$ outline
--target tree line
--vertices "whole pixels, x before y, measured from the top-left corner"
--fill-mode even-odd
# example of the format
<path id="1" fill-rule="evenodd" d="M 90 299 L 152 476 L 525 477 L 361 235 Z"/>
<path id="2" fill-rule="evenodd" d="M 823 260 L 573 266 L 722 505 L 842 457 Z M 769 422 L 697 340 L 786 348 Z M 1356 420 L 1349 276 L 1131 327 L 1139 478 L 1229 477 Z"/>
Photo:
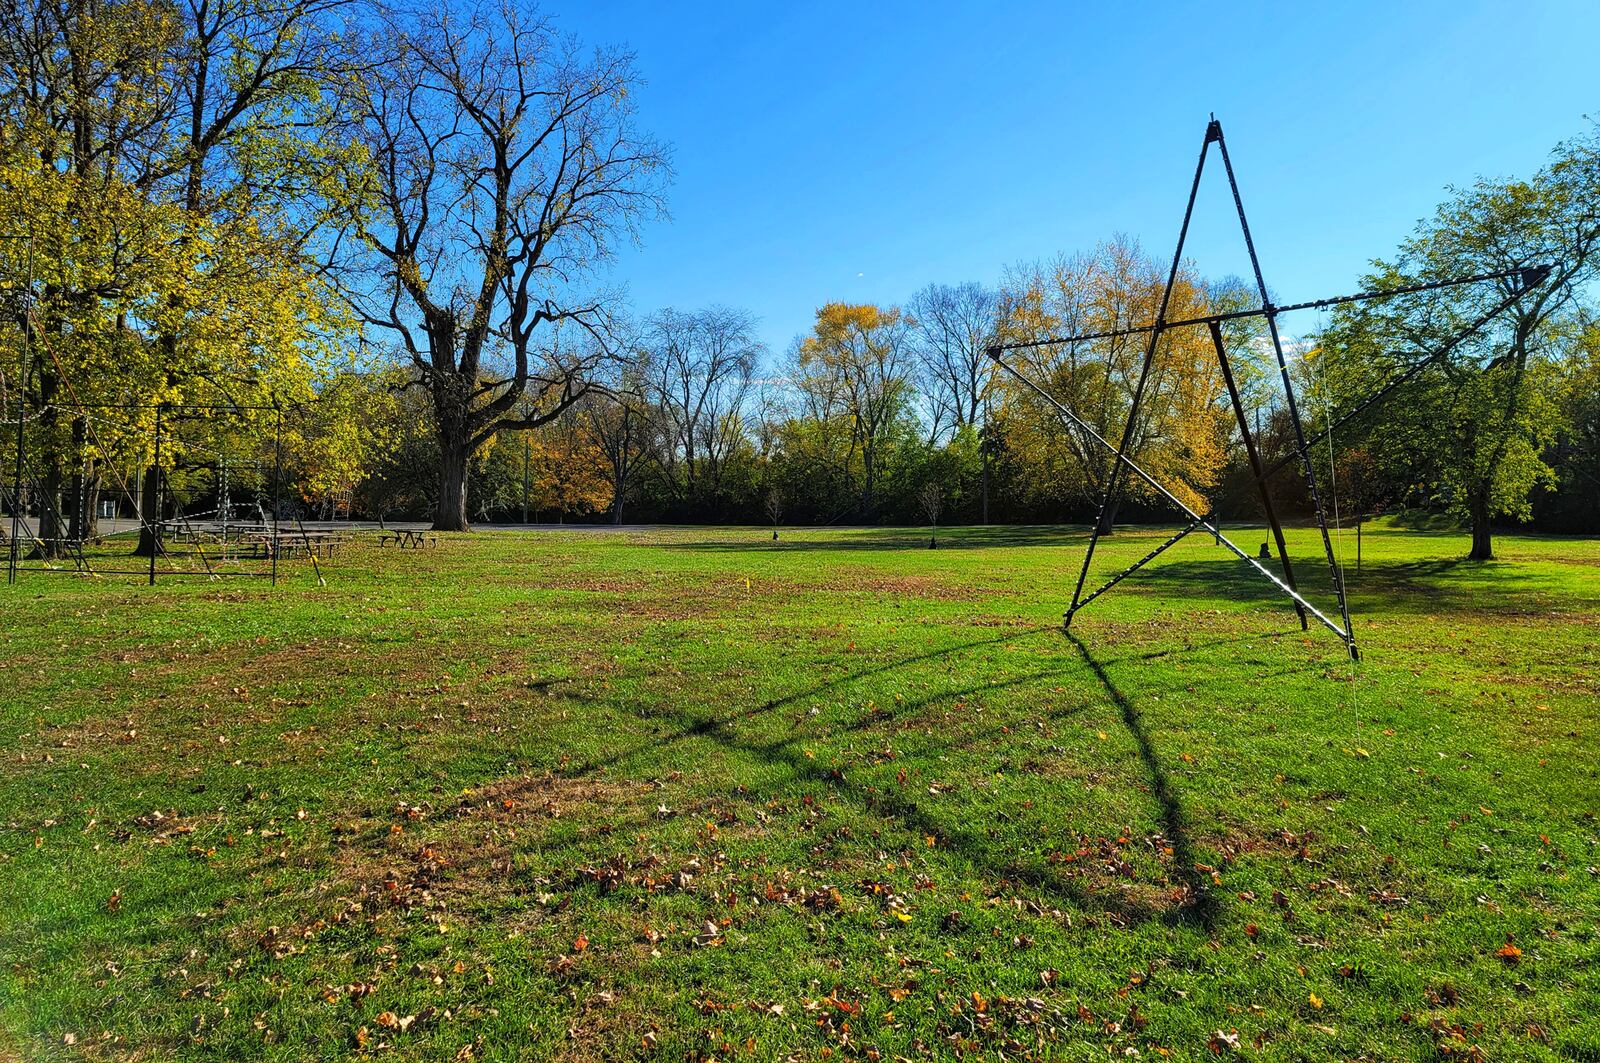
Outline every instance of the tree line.
<path id="1" fill-rule="evenodd" d="M 528 4 L 425 4 L 395 10 L 363 0 L 10 0 L 0 36 L 0 268 L 6 326 L 0 334 L 0 403 L 25 413 L 25 484 L 4 501 L 36 513 L 46 539 L 90 533 L 102 495 L 124 508 L 203 503 L 221 488 L 265 494 L 277 411 L 286 418 L 286 469 L 270 472 L 304 513 L 426 518 L 447 531 L 490 520 L 559 519 L 821 524 L 1154 519 L 1167 514 L 1133 484 L 1120 510 L 1094 510 L 1111 468 L 1105 452 L 987 358 L 991 344 L 1112 330 L 1153 320 L 1165 274 L 1132 239 L 1113 236 L 1090 250 L 1007 267 L 996 284 L 932 283 L 897 305 L 826 304 L 786 351 L 767 350 L 749 313 L 716 304 L 636 314 L 605 283 L 611 253 L 664 211 L 672 151 L 649 133 L 638 112 L 640 72 L 626 50 L 586 47 Z M 1451 189 L 1447 201 L 1364 280 L 1378 287 L 1549 263 L 1551 278 L 1336 439 L 1319 434 L 1317 459 L 1343 515 L 1420 509 L 1471 525 L 1476 557 L 1492 553 L 1491 524 L 1509 519 L 1561 530 L 1596 530 L 1600 443 L 1593 291 L 1600 171 L 1594 128 L 1558 146 L 1534 176 Z M 1196 509 L 1240 520 L 1257 514 L 1207 333 L 1164 333 L 1132 446 L 1134 457 Z M 1314 429 L 1405 371 L 1507 290 L 1488 284 L 1345 308 L 1296 338 L 1290 368 Z M 1104 436 L 1119 436 L 1145 349 L 1139 336 L 1031 347 L 1006 356 Z M 1269 453 L 1284 453 L 1290 433 L 1259 323 L 1230 321 L 1224 330 L 1248 414 Z M 1251 306 L 1245 285 L 1181 270 L 1169 318 Z M 1286 511 L 1307 507 L 1292 469 L 1272 484 Z M 156 445 L 157 406 L 215 411 L 166 422 Z M 175 501 L 154 498 L 158 453 Z"/>

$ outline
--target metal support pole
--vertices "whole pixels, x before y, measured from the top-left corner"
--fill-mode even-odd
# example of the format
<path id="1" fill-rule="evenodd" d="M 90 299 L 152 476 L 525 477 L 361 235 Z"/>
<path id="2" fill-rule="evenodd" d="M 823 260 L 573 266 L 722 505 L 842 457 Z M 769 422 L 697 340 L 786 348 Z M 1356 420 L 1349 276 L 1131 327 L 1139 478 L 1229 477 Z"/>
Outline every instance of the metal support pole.
<path id="1" fill-rule="evenodd" d="M 1548 266 L 1515 268 L 1476 275 L 1452 278 L 1285 305 L 1232 311 L 1167 321 L 1161 327 L 1166 330 L 1192 326 L 1315 309 L 1320 310 L 1358 302 L 1380 300 L 1495 280 L 1521 278 L 1528 287 L 1540 283 Z M 994 345 L 1004 351 L 1087 342 L 1151 332 L 1155 324 L 1141 324 L 1101 331 L 1010 342 Z M 1528 274 L 1539 274 L 1539 279 L 1527 284 Z"/>
<path id="2" fill-rule="evenodd" d="M 1277 315 L 1264 279 L 1220 124 L 1213 119 L 1210 129 L 1214 131 L 1264 311 L 1269 334 L 1280 371 L 1287 411 L 1294 429 L 1296 444 L 1302 463 L 1304 475 L 1323 542 L 1333 588 L 1336 594 L 1345 631 L 1346 643 L 1353 660 L 1358 658 L 1342 576 L 1327 524 L 1326 514 L 1305 435 L 1277 324 Z"/>
<path id="3" fill-rule="evenodd" d="M 1222 337 L 1220 323 L 1213 321 L 1210 325 L 1210 331 L 1227 391 L 1233 408 L 1266 517 L 1273 535 L 1282 566 L 1285 582 L 1292 588 L 1297 589 L 1283 531 L 1276 515 L 1254 438 L 1249 426 Z M 1296 605 L 1303 631 L 1308 629 L 1308 619 L 1304 610 Z"/>
<path id="4" fill-rule="evenodd" d="M 1310 455 L 1310 444 L 1300 415 L 1276 320 L 1281 313 L 1380 299 L 1490 281 L 1512 281 L 1512 290 L 1498 304 L 1360 401 L 1330 424 L 1327 435 L 1366 413 L 1428 367 L 1435 365 L 1533 288 L 1545 283 L 1553 267 L 1541 265 L 1408 285 L 1283 306 L 1274 306 L 1267 291 L 1220 124 L 1213 116 L 1207 128 L 1174 259 L 1155 321 L 1096 333 L 998 343 L 987 347 L 987 354 L 1012 377 L 1045 400 L 1089 439 L 1115 456 L 1065 621 L 1069 625 L 1075 612 L 1195 530 L 1204 529 L 1294 601 L 1305 628 L 1309 615 L 1338 635 L 1353 659 L 1359 659 L 1344 586 Z M 1199 324 L 1209 326 L 1257 483 L 1276 538 L 1285 579 L 1279 579 L 1221 533 L 1214 521 L 1195 512 L 1134 462 L 1129 452 L 1154 353 L 1161 336 L 1168 329 Z M 1166 315 L 1209 146 L 1214 140 L 1218 145 L 1262 303 L 1261 307 L 1168 321 Z M 1151 335 L 1120 446 L 1114 446 L 1081 417 L 1001 357 L 1008 351 L 1147 333 Z M 1291 452 L 1264 466 L 1254 443 L 1261 435 L 1258 409 L 1254 436 L 1250 432 L 1220 335 L 1220 322 L 1255 317 L 1266 319 L 1297 443 Z M 1188 526 L 1087 597 L 1082 593 L 1107 506 L 1115 503 L 1124 467 L 1191 519 Z M 1297 591 L 1282 531 L 1265 486 L 1275 473 L 1297 459 L 1301 464 L 1315 509 L 1333 584 L 1339 602 L 1342 625 L 1328 618 Z M 1361 564 L 1361 527 L 1357 524 L 1357 565 Z"/>
<path id="5" fill-rule="evenodd" d="M 162 498 L 161 451 L 164 404 L 156 406 L 153 464 L 152 473 L 153 485 L 152 496 L 154 512 L 150 516 L 152 535 L 151 548 L 149 556 L 147 580 L 149 585 L 154 585 L 156 580 L 156 557 L 161 548 Z"/>
<path id="6" fill-rule="evenodd" d="M 277 581 L 278 567 L 278 556 L 280 549 L 279 524 L 281 503 L 280 499 L 282 471 L 282 411 L 280 406 L 276 411 L 275 450 L 275 464 L 273 477 L 272 500 L 271 569 L 271 583 L 275 586 Z"/>
<path id="7" fill-rule="evenodd" d="M 1119 455 L 1120 463 L 1190 519 L 1195 526 L 1213 534 L 1218 543 L 1244 561 L 1336 635 L 1349 647 L 1350 643 L 1348 633 L 1275 575 L 1259 564 L 1257 560 L 1222 534 L 1212 523 L 1192 509 L 1126 455 Z M 1113 452 L 1116 448 L 1073 411 L 1019 371 L 1001 359 L 1001 351 L 995 350 L 990 354 L 1003 368 L 1022 384 L 1036 393 L 1101 447 Z"/>
<path id="8" fill-rule="evenodd" d="M 1192 520 L 1186 526 L 1140 559 L 1121 572 L 1117 574 L 1097 589 L 1082 598 L 1075 606 L 1075 610 L 1080 610 L 1129 576 L 1154 560 L 1161 554 L 1179 542 L 1199 527 L 1204 522 Z M 1217 544 L 1221 545 L 1220 533 L 1217 534 Z"/>
<path id="9" fill-rule="evenodd" d="M 1064 617 L 1064 624 L 1069 625 L 1078 605 L 1100 533 L 1100 527 L 1109 509 L 1116 504 L 1123 462 L 1132 444 L 1144 393 L 1156 350 L 1164 330 L 1166 314 L 1179 269 L 1208 150 L 1213 139 L 1221 139 L 1220 125 L 1213 119 L 1208 128 L 1197 162 L 1174 255 L 1131 402 L 1127 421 L 1121 443 L 1118 447 L 1083 561 L 1071 603 Z"/>

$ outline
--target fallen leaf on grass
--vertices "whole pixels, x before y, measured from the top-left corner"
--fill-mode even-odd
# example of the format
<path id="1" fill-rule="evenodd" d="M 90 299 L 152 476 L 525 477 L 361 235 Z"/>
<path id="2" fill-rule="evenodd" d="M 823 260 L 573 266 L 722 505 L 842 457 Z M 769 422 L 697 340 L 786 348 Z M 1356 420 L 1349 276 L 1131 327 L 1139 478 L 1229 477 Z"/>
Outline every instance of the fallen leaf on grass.
<path id="1" fill-rule="evenodd" d="M 1213 1032 L 1206 1046 L 1215 1054 L 1221 1055 L 1226 1051 L 1238 1049 L 1240 1038 L 1237 1032 L 1230 1033 L 1220 1030 Z"/>

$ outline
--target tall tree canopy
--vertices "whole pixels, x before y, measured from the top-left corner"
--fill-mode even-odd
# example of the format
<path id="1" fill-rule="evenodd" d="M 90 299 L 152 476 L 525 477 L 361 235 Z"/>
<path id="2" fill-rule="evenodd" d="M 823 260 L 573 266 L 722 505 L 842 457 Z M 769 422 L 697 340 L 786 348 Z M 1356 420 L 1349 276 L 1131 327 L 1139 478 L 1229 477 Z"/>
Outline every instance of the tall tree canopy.
<path id="1" fill-rule="evenodd" d="M 745 437 L 743 408 L 757 365 L 766 350 L 755 335 L 755 319 L 745 312 L 717 306 L 693 313 L 664 310 L 652 315 L 644 327 L 641 376 L 657 427 L 656 458 L 666 489 L 685 505 L 715 506 L 729 458 Z"/>
<path id="2" fill-rule="evenodd" d="M 9 238 L 0 250 L 8 283 L 34 280 L 19 332 L 6 341 L 7 372 L 28 384 L 25 400 L 38 414 L 30 450 L 40 458 L 41 540 L 53 539 L 65 451 L 91 481 L 151 462 L 154 436 L 148 411 L 99 424 L 74 402 L 276 404 L 311 399 L 318 376 L 340 357 L 343 322 L 318 273 L 310 247 L 327 213 L 326 163 L 333 153 L 313 132 L 332 113 L 320 85 L 337 51 L 332 2 L 237 0 L 177 4 L 147 0 L 37 0 L 10 5 L 0 31 L 0 228 Z M 185 435 L 169 427 L 168 460 L 181 454 Z"/>
<path id="3" fill-rule="evenodd" d="M 1561 394 L 1568 357 L 1580 337 L 1587 296 L 1600 260 L 1600 135 L 1593 133 L 1558 146 L 1550 163 L 1528 181 L 1481 181 L 1457 192 L 1405 242 L 1393 261 L 1380 261 L 1368 282 L 1375 288 L 1550 264 L 1549 279 L 1522 295 L 1466 342 L 1432 363 L 1389 402 L 1381 404 L 1354 437 L 1401 481 L 1396 490 L 1412 502 L 1439 506 L 1469 521 L 1472 531 L 1471 559 L 1487 560 L 1493 556 L 1491 522 L 1498 517 L 1529 518 L 1532 489 L 1554 484 L 1554 471 L 1544 459 L 1561 426 Z M 1351 404 L 1432 355 L 1448 338 L 1501 301 L 1522 291 L 1518 276 L 1347 308 L 1335 315 L 1321 341 L 1327 384 L 1337 404 Z"/>
<path id="4" fill-rule="evenodd" d="M 574 288 L 640 221 L 660 213 L 668 165 L 665 147 L 637 128 L 634 100 L 639 81 L 630 53 L 586 49 L 521 2 L 500 5 L 440 3 L 384 18 L 372 43 L 384 60 L 354 80 L 352 137 L 371 161 L 361 175 L 377 205 L 353 219 L 343 258 L 345 295 L 367 325 L 393 337 L 429 391 L 439 445 L 440 489 L 434 527 L 454 531 L 468 527 L 467 480 L 471 457 L 499 431 L 538 427 L 561 415 L 589 391 L 587 346 L 556 342 L 560 322 L 599 335 L 607 330 L 607 300 Z"/>
<path id="5" fill-rule="evenodd" d="M 1001 302 L 998 293 L 973 281 L 955 285 L 931 284 L 916 292 L 907 307 L 915 323 L 914 348 L 922 370 L 921 386 L 927 401 L 930 436 L 937 438 L 964 426 L 978 426 L 993 369 L 985 352 L 999 337 Z"/>
<path id="6" fill-rule="evenodd" d="M 913 392 L 912 320 L 897 307 L 831 303 L 818 309 L 812 333 L 798 341 L 793 357 L 792 380 L 802 394 L 804 406 L 822 421 L 834 423 L 848 444 L 842 463 L 847 471 L 859 470 L 859 510 L 865 517 L 873 514 L 885 445 L 908 411 Z"/>

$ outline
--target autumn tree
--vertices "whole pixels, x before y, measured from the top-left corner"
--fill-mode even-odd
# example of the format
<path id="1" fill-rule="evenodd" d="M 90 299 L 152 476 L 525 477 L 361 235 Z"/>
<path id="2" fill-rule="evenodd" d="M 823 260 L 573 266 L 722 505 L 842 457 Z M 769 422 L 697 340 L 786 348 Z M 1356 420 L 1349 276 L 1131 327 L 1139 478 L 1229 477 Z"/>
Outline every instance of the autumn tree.
<path id="1" fill-rule="evenodd" d="M 1529 518 L 1531 491 L 1538 485 L 1554 485 L 1554 472 L 1544 459 L 1561 426 L 1563 361 L 1579 334 L 1585 301 L 1600 255 L 1600 134 L 1591 133 L 1558 146 L 1549 163 L 1528 181 L 1481 181 L 1457 192 L 1403 244 L 1394 261 L 1380 262 L 1366 284 L 1376 288 L 1547 265 L 1552 269 L 1543 284 L 1526 289 L 1518 272 L 1502 279 L 1341 309 L 1321 338 L 1326 385 L 1339 405 L 1349 406 L 1422 362 L 1427 366 L 1353 432 L 1352 439 L 1412 473 L 1412 501 L 1439 506 L 1463 518 L 1471 526 L 1471 560 L 1493 558 L 1492 523 L 1497 517 Z M 1445 341 L 1506 298 L 1511 305 L 1443 360 L 1430 357 Z"/>
<path id="2" fill-rule="evenodd" d="M 284 459 L 304 501 L 331 510 L 353 498 L 357 485 L 400 445 L 401 437 L 398 371 L 392 367 L 374 370 L 339 372 L 318 383 L 314 400 L 291 408 L 285 420 L 283 439 Z"/>
<path id="3" fill-rule="evenodd" d="M 570 412 L 527 434 L 530 466 L 530 502 L 536 510 L 583 516 L 602 511 L 612 502 L 614 497 L 604 454 L 585 430 L 576 412 Z"/>
<path id="4" fill-rule="evenodd" d="M 610 508 L 612 523 L 621 524 L 629 496 L 639 474 L 650 459 L 657 430 L 657 421 L 649 404 L 649 388 L 644 377 L 642 351 L 635 357 L 623 356 L 601 360 L 595 376 L 597 385 L 580 405 L 582 429 L 604 460 L 612 493 Z"/>
<path id="5" fill-rule="evenodd" d="M 882 308 L 867 304 L 829 303 L 818 309 L 812 333 L 798 340 L 792 358 L 791 378 L 805 408 L 822 423 L 836 426 L 834 433 L 846 447 L 841 463 L 848 472 L 859 468 L 859 511 L 865 516 L 873 513 L 884 451 L 896 426 L 906 416 L 913 393 L 912 320 L 897 307 Z"/>
<path id="6" fill-rule="evenodd" d="M 309 0 L 223 0 L 201 4 L 86 0 L 14 5 L 0 30 L 0 150 L 7 173 L 6 230 L 27 234 L 39 284 L 33 312 L 39 340 L 28 374 L 40 429 L 47 436 L 73 402 L 114 399 L 129 405 L 205 401 L 245 405 L 306 400 L 319 365 L 335 353 L 341 325 L 305 249 L 317 225 L 329 152 L 315 133 L 326 112 L 317 79 L 329 69 L 333 38 L 327 19 L 340 4 Z M 121 425 L 145 440 L 142 454 L 106 455 L 102 432 L 78 410 L 70 416 L 72 436 L 87 442 L 91 477 L 124 460 L 150 467 L 152 424 Z M 54 495 L 59 451 L 44 443 L 46 496 Z M 154 470 L 145 474 L 145 509 L 153 506 Z M 179 454 L 182 433 L 173 432 L 166 454 Z M 140 549 L 155 549 L 147 527 Z"/>
<path id="7" fill-rule="evenodd" d="M 606 330 L 606 300 L 576 293 L 574 285 L 642 220 L 658 215 L 668 170 L 665 148 L 637 128 L 634 103 L 639 80 L 630 54 L 616 50 L 588 51 L 523 4 L 433 4 L 412 13 L 385 15 L 372 42 L 387 47 L 382 61 L 355 82 L 352 137 L 372 160 L 363 174 L 377 207 L 351 220 L 345 294 L 369 327 L 388 333 L 415 367 L 431 397 L 439 443 L 440 489 L 436 529 L 467 529 L 467 476 L 472 455 L 498 432 L 537 428 L 560 416 L 588 393 L 586 346 L 556 341 L 558 323 L 599 336 Z"/>
<path id="8" fill-rule="evenodd" d="M 1562 432 L 1556 445 L 1547 456 L 1558 477 L 1559 494 L 1546 500 L 1543 509 L 1554 516 L 1556 527 L 1574 530 L 1592 530 L 1600 528 L 1600 324 L 1587 318 L 1578 331 L 1569 356 L 1565 361 L 1565 377 L 1561 412 Z"/>
<path id="9" fill-rule="evenodd" d="M 1165 331 L 1156 348 L 1140 414 L 1131 438 L 1130 456 L 1190 507 L 1202 512 L 1209 508 L 1204 495 L 1216 485 L 1226 458 L 1226 412 L 1219 403 L 1222 386 L 1209 336 L 1202 328 Z M 1015 268 L 1006 281 L 1004 331 L 1008 338 L 1025 341 L 1116 331 L 1155 320 L 1166 274 L 1135 242 L 1121 238 L 1098 246 L 1092 253 Z M 1135 333 L 1088 341 L 1042 345 L 1010 352 L 1005 356 L 1083 419 L 1101 438 L 1120 441 L 1146 353 L 1148 335 Z M 1002 420 L 1007 449 L 1031 475 L 1034 491 L 1069 491 L 1071 500 L 1082 501 L 1101 496 L 1110 477 L 1115 456 L 1031 392 L 1008 380 L 1003 386 Z M 1169 319 L 1203 314 L 1209 304 L 1206 289 L 1190 272 L 1180 270 L 1168 307 Z M 1141 481 L 1126 476 L 1123 494 L 1150 501 Z M 1111 531 L 1119 508 L 1113 504 L 1100 512 L 1100 534 Z"/>

